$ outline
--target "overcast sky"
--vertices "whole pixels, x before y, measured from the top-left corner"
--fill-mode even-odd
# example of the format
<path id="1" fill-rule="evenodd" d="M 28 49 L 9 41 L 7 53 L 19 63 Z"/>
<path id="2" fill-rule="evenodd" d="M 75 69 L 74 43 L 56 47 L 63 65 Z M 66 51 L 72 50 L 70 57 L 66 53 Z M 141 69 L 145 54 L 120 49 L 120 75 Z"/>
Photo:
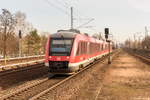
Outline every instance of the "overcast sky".
<path id="1" fill-rule="evenodd" d="M 109 27 L 111 32 L 117 40 L 122 42 L 123 41 L 128 38 L 133 38 L 133 34 L 137 32 L 143 32 L 144 35 L 144 27 L 147 26 L 149 27 L 150 22 L 150 0 L 1 0 L 0 5 L 0 9 L 5 8 L 11 11 L 12 12 L 20 11 L 25 13 L 27 17 L 27 20 L 32 23 L 34 27 L 41 31 L 47 31 L 51 33 L 56 32 L 56 30 L 61 29 L 66 29 L 70 28 L 70 20 L 69 11 L 70 9 L 65 7 L 73 6 L 74 8 L 74 13 L 75 23 L 74 27 L 77 27 L 87 22 L 89 20 L 76 20 L 79 18 L 85 19 L 88 18 L 94 18 L 94 21 L 85 26 L 93 26 L 93 28 L 91 29 L 81 28 L 81 31 L 84 32 L 92 34 L 98 32 L 103 32 L 105 27 Z"/>

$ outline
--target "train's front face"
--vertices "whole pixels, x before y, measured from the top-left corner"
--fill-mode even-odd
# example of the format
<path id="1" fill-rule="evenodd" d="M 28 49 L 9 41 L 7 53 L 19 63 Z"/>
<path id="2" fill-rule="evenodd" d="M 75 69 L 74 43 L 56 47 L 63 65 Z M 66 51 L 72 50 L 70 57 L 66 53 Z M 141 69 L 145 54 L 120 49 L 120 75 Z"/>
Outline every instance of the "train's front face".
<path id="1" fill-rule="evenodd" d="M 49 47 L 49 55 L 48 59 L 49 67 L 50 70 L 48 70 L 52 73 L 70 73 L 71 71 L 68 66 L 71 53 L 74 39 L 72 36 L 67 36 L 67 34 L 63 34 L 55 33 L 58 35 L 55 35 L 51 37 L 50 36 Z"/>

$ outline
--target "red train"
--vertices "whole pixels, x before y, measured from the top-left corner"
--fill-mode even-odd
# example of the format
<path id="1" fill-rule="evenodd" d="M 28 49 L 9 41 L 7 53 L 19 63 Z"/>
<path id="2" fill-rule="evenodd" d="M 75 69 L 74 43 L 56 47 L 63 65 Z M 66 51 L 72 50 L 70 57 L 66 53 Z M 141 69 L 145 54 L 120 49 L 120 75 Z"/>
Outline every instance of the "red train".
<path id="1" fill-rule="evenodd" d="M 54 34 L 51 34 L 47 42 L 46 49 L 45 61 L 45 65 L 49 67 L 49 72 L 52 73 L 57 74 L 66 73 L 71 74 L 77 71 L 81 68 L 86 66 L 91 63 L 95 60 L 98 59 L 104 55 L 108 54 L 109 50 L 108 43 L 104 41 L 96 39 L 84 34 L 80 34 L 80 32 L 78 31 L 73 30 L 65 31 L 61 30 Z"/>

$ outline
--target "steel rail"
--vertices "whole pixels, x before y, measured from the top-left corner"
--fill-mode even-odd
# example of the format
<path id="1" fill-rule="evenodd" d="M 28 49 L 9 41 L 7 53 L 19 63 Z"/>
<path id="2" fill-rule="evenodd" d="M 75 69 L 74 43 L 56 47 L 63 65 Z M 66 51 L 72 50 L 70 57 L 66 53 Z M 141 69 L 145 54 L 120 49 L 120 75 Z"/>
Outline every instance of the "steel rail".
<path id="1" fill-rule="evenodd" d="M 28 100 L 33 100 L 37 99 L 41 96 L 57 87 L 73 78 L 76 77 L 76 76 L 84 71 L 85 71 L 90 68 L 96 64 L 100 62 L 102 62 L 106 60 L 107 56 L 101 58 L 98 60 L 97 60 L 91 64 L 86 67 L 82 69 L 78 72 L 60 81 L 53 85 L 49 88 L 32 97 Z M 22 92 L 27 91 L 32 88 L 34 87 L 38 87 L 39 85 L 48 81 L 49 81 L 47 77 L 46 79 L 44 79 L 38 82 L 32 84 L 20 89 L 16 90 L 16 91 L 9 94 L 5 95 L 2 97 L 0 97 L 0 100 L 8 100 L 18 95 Z M 112 54 L 114 55 L 118 54 L 116 53 Z"/>
<path id="2" fill-rule="evenodd" d="M 78 72 L 67 78 L 63 80 L 49 88 L 42 92 L 29 99 L 30 100 L 34 100 L 38 99 L 45 94 L 51 91 L 56 88 L 62 84 L 63 84 L 68 81 L 75 77 L 79 74 L 85 71 L 98 63 L 101 62 L 105 61 L 108 56 L 109 55 L 106 56 L 101 58 L 88 66 L 82 69 Z M 116 53 L 114 53 L 113 56 L 114 58 L 114 55 L 120 54 L 118 52 Z"/>
<path id="3" fill-rule="evenodd" d="M 10 98 L 18 94 L 31 88 L 39 85 L 49 80 L 47 79 L 48 78 L 44 79 L 40 81 L 39 81 L 36 83 L 31 84 L 23 88 L 16 90 L 16 91 L 3 96 L 4 97 L 0 97 L 0 100 L 5 100 Z"/>
<path id="4" fill-rule="evenodd" d="M 45 66 L 44 65 L 44 63 L 40 63 L 36 64 L 30 65 L 23 67 L 19 67 L 12 69 L 8 70 L 0 71 L 0 77 L 3 76 L 14 73 L 24 71 L 33 69 L 41 67 Z"/>
<path id="5" fill-rule="evenodd" d="M 150 64 L 150 59 L 146 57 L 142 56 L 144 55 L 134 54 L 130 54 L 138 58 L 144 62 L 145 63 Z"/>

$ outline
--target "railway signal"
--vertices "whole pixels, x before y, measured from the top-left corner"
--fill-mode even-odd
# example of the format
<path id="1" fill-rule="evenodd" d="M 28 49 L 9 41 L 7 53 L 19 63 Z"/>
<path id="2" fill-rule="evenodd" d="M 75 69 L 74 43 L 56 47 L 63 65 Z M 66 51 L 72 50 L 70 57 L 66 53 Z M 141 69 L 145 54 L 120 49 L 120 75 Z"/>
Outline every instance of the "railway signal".
<path id="1" fill-rule="evenodd" d="M 19 31 L 19 37 L 21 40 L 22 37 L 22 33 L 20 29 Z"/>
<path id="2" fill-rule="evenodd" d="M 109 28 L 105 28 L 105 35 L 106 41 L 108 38 L 109 32 Z"/>
<path id="3" fill-rule="evenodd" d="M 22 39 L 21 41 L 22 37 L 22 33 L 20 29 L 18 35 L 19 33 L 19 57 L 23 56 L 22 55 Z"/>
<path id="4" fill-rule="evenodd" d="M 109 47 L 109 53 L 108 60 L 108 64 L 111 64 L 111 60 L 110 51 L 110 44 L 111 40 L 108 40 L 109 32 L 109 28 L 105 28 L 105 38 L 107 43 L 108 41 Z"/>

